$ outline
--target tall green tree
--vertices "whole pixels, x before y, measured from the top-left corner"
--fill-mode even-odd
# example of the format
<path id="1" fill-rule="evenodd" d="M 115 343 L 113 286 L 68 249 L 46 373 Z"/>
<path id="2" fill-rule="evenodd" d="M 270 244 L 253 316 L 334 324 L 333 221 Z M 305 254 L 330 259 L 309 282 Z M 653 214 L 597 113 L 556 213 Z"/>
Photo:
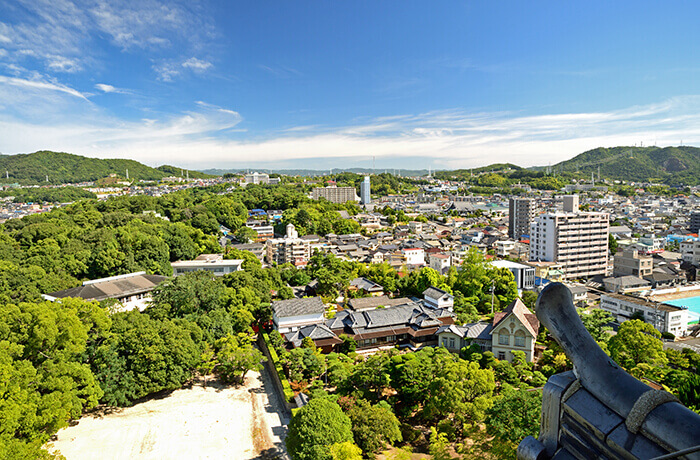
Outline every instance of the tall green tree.
<path id="1" fill-rule="evenodd" d="M 639 320 L 630 320 L 622 323 L 616 335 L 610 338 L 608 342 L 608 346 L 611 356 L 615 361 L 626 369 L 630 370 L 639 364 L 648 364 L 652 366 L 664 366 L 667 362 L 667 358 L 663 351 L 663 345 L 660 339 L 661 335 L 652 325 Z"/>
<path id="2" fill-rule="evenodd" d="M 350 419 L 343 412 L 338 404 L 327 398 L 320 397 L 309 400 L 308 404 L 300 409 L 292 419 L 285 442 L 288 450 L 293 460 L 331 460 L 331 446 L 338 443 L 352 442 L 353 438 Z"/>

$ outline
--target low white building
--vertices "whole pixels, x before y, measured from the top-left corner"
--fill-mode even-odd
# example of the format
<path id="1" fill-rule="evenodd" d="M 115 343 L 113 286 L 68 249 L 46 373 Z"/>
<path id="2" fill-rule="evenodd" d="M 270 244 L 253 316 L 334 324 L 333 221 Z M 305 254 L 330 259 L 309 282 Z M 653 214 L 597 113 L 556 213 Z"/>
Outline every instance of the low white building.
<path id="1" fill-rule="evenodd" d="M 129 311 L 135 309 L 142 311 L 147 308 L 151 299 L 151 292 L 158 284 L 167 279 L 167 277 L 158 275 L 150 275 L 144 271 L 86 281 L 80 286 L 64 290 L 41 295 L 45 300 L 58 301 L 63 298 L 80 298 L 91 301 L 100 301 L 111 299 L 118 301 L 121 305 L 115 310 L 120 311 Z"/>
<path id="2" fill-rule="evenodd" d="M 530 290 L 534 289 L 535 281 L 535 268 L 531 266 L 506 260 L 496 260 L 491 262 L 492 265 L 498 268 L 506 268 L 512 272 L 519 291 L 526 290 Z"/>
<path id="3" fill-rule="evenodd" d="M 454 310 L 453 309 L 454 301 L 454 297 L 446 291 L 439 289 L 435 287 L 430 287 L 423 292 L 424 300 L 424 304 L 429 307 L 434 308 L 446 308 L 450 311 Z"/>
<path id="4" fill-rule="evenodd" d="M 222 254 L 203 254 L 193 260 L 187 261 L 179 261 L 171 263 L 173 270 L 173 275 L 178 276 L 183 274 L 202 270 L 207 271 L 217 276 L 221 276 L 243 270 L 242 265 L 245 260 L 237 259 L 224 259 Z"/>
<path id="5" fill-rule="evenodd" d="M 407 248 L 402 250 L 403 256 L 407 265 L 425 265 L 425 253 L 424 249 L 420 248 Z"/>
<path id="6" fill-rule="evenodd" d="M 506 257 L 514 250 L 516 246 L 516 242 L 512 240 L 500 240 L 496 242 L 496 255 L 500 257 Z"/>
<path id="7" fill-rule="evenodd" d="M 688 317 L 686 310 L 678 307 L 654 301 L 641 298 L 616 294 L 603 294 L 601 297 L 600 308 L 613 314 L 615 320 L 621 323 L 630 319 L 633 314 L 639 312 L 643 314 L 645 322 L 652 324 L 655 328 L 661 332 L 669 332 L 679 337 L 687 335 Z"/>
<path id="8" fill-rule="evenodd" d="M 294 299 L 275 301 L 272 304 L 274 326 L 281 334 L 297 331 L 299 328 L 310 325 L 321 325 L 325 320 L 325 306 L 320 297 L 314 297 L 310 298 Z"/>

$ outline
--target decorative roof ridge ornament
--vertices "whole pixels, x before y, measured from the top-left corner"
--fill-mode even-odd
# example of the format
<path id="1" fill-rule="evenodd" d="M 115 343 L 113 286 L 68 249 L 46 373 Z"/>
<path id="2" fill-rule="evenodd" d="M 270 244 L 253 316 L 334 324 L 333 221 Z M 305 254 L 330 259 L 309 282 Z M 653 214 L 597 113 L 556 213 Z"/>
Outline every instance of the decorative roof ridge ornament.
<path id="1" fill-rule="evenodd" d="M 700 459 L 700 416 L 686 408 L 668 393 L 655 391 L 626 372 L 601 349 L 585 328 L 575 308 L 570 290 L 562 283 L 551 283 L 541 292 L 536 304 L 536 314 L 573 363 L 575 371 L 552 375 L 543 389 L 542 416 L 539 441 L 528 435 L 518 446 L 517 457 L 521 460 L 543 460 L 557 458 L 653 458 L 676 453 L 678 458 Z"/>

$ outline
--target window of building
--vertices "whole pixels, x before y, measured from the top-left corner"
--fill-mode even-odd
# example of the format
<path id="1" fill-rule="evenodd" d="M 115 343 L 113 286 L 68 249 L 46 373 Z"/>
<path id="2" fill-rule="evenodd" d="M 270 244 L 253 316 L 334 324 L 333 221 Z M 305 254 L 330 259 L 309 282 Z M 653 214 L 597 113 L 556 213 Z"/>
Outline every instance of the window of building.
<path id="1" fill-rule="evenodd" d="M 518 347 L 525 347 L 525 336 L 523 332 L 521 331 L 517 331 L 514 337 L 514 345 Z"/>
<path id="2" fill-rule="evenodd" d="M 504 360 L 506 359 L 506 355 L 505 352 L 502 351 L 498 353 L 498 359 L 500 360 Z"/>
<path id="3" fill-rule="evenodd" d="M 499 344 L 502 345 L 510 345 L 510 337 L 508 333 L 504 331 L 503 331 L 499 333 Z"/>
<path id="4" fill-rule="evenodd" d="M 449 348 L 454 349 L 455 347 L 455 340 L 454 338 L 450 338 L 449 341 Z"/>

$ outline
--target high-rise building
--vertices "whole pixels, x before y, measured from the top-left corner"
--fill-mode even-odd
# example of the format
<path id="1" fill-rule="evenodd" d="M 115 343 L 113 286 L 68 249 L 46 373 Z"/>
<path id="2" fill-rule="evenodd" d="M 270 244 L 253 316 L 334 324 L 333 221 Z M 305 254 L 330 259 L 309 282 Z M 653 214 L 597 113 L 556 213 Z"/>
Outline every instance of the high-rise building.
<path id="1" fill-rule="evenodd" d="M 693 212 L 690 216 L 690 222 L 689 227 L 690 233 L 698 233 L 700 230 L 700 212 Z"/>
<path id="2" fill-rule="evenodd" d="M 312 199 L 316 200 L 323 198 L 334 203 L 344 203 L 348 201 L 356 201 L 356 191 L 354 187 L 327 187 L 323 188 L 314 188 L 312 191 Z"/>
<path id="3" fill-rule="evenodd" d="M 361 204 L 368 204 L 371 202 L 370 183 L 370 176 L 365 176 L 363 181 L 360 186 L 361 191 L 360 196 L 361 194 Z"/>
<path id="4" fill-rule="evenodd" d="M 520 198 L 514 197 L 509 199 L 509 237 L 518 240 L 522 235 L 529 234 L 530 230 L 530 226 L 535 216 L 535 201 L 530 198 Z"/>
<path id="5" fill-rule="evenodd" d="M 560 212 L 544 214 L 535 219 L 531 226 L 530 237 L 530 260 L 539 261 L 555 262 L 561 265 L 564 271 L 564 279 L 584 278 L 597 275 L 606 275 L 608 262 L 609 214 L 596 212 L 580 212 L 578 208 L 578 196 L 567 196 L 564 200 L 564 211 Z"/>

